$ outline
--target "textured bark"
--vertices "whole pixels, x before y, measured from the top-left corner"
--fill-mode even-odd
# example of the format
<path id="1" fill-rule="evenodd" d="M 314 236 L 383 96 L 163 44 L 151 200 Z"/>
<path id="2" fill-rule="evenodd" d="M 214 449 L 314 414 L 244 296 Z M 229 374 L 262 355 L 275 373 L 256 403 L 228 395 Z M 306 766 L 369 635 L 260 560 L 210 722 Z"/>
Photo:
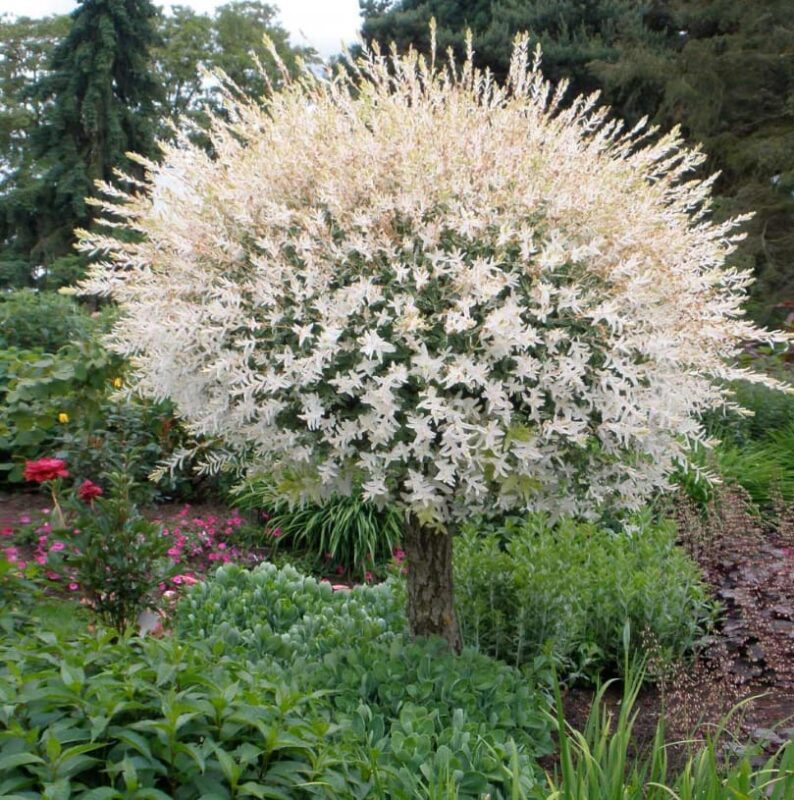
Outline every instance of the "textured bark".
<path id="1" fill-rule="evenodd" d="M 453 604 L 452 537 L 448 532 L 439 532 L 422 525 L 413 517 L 406 526 L 404 546 L 408 562 L 407 597 L 407 613 L 412 636 L 438 636 L 444 639 L 454 651 L 460 652 L 462 643 Z"/>

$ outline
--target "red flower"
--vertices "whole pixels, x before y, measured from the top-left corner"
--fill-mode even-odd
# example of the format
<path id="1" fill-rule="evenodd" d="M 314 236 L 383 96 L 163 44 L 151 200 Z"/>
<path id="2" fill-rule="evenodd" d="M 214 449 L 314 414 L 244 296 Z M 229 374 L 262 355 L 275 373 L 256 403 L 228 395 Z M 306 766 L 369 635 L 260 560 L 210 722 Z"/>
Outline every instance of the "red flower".
<path id="1" fill-rule="evenodd" d="M 103 495 L 103 490 L 101 487 L 89 480 L 84 480 L 78 489 L 77 494 L 80 500 L 84 502 L 89 503 L 95 498 Z"/>
<path id="2" fill-rule="evenodd" d="M 25 465 L 24 476 L 25 480 L 41 483 L 53 480 L 60 477 L 64 478 L 70 476 L 64 460 L 53 458 L 45 458 L 34 461 L 27 461 Z"/>

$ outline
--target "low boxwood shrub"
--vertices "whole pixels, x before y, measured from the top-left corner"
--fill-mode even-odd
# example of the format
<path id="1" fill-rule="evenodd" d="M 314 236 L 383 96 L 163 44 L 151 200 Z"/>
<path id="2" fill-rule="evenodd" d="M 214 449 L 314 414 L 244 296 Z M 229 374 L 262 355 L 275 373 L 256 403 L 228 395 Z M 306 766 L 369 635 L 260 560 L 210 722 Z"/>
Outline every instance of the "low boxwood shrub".
<path id="1" fill-rule="evenodd" d="M 631 631 L 630 648 L 637 653 L 652 646 L 659 657 L 679 657 L 692 648 L 708 627 L 715 612 L 695 563 L 676 544 L 676 531 L 672 522 L 653 523 L 648 515 L 635 520 L 631 533 L 613 531 L 566 519 L 553 526 L 542 514 L 508 521 L 503 526 L 483 532 L 478 525 L 469 525 L 455 541 L 455 570 L 457 610 L 465 641 L 490 655 L 516 665 L 529 663 L 542 652 L 549 652 L 572 675 L 596 676 L 600 671 L 618 670 L 623 661 L 623 628 L 628 621 Z"/>
<path id="2" fill-rule="evenodd" d="M 63 346 L 87 337 L 96 326 L 90 315 L 72 298 L 52 292 L 43 292 L 27 289 L 0 294 L 0 348 L 39 349 L 53 354 Z"/>

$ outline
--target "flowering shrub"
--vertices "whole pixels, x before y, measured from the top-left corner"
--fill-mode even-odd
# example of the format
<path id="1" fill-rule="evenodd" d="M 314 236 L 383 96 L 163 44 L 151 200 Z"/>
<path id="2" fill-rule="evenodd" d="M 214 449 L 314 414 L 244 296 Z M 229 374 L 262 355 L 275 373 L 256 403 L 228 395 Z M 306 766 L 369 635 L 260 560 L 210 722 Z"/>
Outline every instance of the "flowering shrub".
<path id="1" fill-rule="evenodd" d="M 121 627 L 133 621 L 136 614 L 146 606 L 159 606 L 161 594 L 171 601 L 174 590 L 194 584 L 207 572 L 227 563 L 256 564 L 263 558 L 268 537 L 265 525 L 251 526 L 235 510 L 223 515 L 210 513 L 197 515 L 187 503 L 181 510 L 149 521 L 139 513 L 133 501 L 131 477 L 125 474 L 112 474 L 105 477 L 111 488 L 107 497 L 103 487 L 88 479 L 71 488 L 65 487 L 60 479 L 67 471 L 65 461 L 46 458 L 26 464 L 27 474 L 38 476 L 51 490 L 52 508 L 44 508 L 34 514 L 20 514 L 13 525 L 4 524 L 0 531 L 4 564 L 18 576 L 31 568 L 38 571 L 50 586 L 58 586 L 83 599 L 101 616 L 111 623 Z"/>
<path id="2" fill-rule="evenodd" d="M 135 623 L 141 611 L 148 607 L 156 607 L 156 590 L 174 569 L 166 556 L 168 541 L 161 534 L 159 526 L 145 519 L 132 502 L 130 495 L 132 481 L 127 475 L 119 473 L 107 476 L 112 488 L 107 497 L 101 497 L 103 490 L 95 484 L 86 492 L 86 481 L 76 491 L 90 499 L 89 504 L 80 496 L 74 514 L 69 516 L 69 525 L 41 534 L 35 557 L 50 567 L 49 576 L 56 580 L 67 575 L 70 590 L 80 591 L 95 613 L 107 623 L 121 629 Z"/>

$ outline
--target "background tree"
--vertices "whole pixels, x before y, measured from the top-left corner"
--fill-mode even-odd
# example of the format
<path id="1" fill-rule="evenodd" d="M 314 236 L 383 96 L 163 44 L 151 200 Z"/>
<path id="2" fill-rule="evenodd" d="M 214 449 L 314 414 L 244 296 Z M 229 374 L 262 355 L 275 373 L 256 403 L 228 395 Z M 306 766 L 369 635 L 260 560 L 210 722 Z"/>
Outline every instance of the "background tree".
<path id="1" fill-rule="evenodd" d="M 264 44 L 264 36 L 273 43 L 280 58 L 290 71 L 295 72 L 298 58 L 313 62 L 317 55 L 312 49 L 290 45 L 288 32 L 277 22 L 277 10 L 274 6 L 252 0 L 241 0 L 220 6 L 212 16 L 198 13 L 186 6 L 177 6 L 160 15 L 158 27 L 160 42 L 155 51 L 157 75 L 165 91 L 166 105 L 164 116 L 176 119 L 185 113 L 197 119 L 199 105 L 214 104 L 219 84 L 205 79 L 206 71 L 221 69 L 249 96 L 261 96 L 267 91 L 266 82 L 256 64 L 256 58 L 262 64 L 270 81 L 278 86 L 281 78 Z"/>
<path id="2" fill-rule="evenodd" d="M 625 45 L 642 40 L 652 34 L 643 23 L 643 10 L 647 4 L 641 0 L 531 0 L 527 2 L 510 0 L 359 0 L 363 18 L 362 35 L 366 42 L 377 41 L 382 48 L 395 41 L 401 51 L 413 46 L 426 54 L 430 45 L 429 22 L 434 18 L 437 24 L 438 49 L 444 51 L 451 46 L 459 58 L 465 54 L 465 36 L 468 28 L 472 31 L 478 66 L 490 68 L 498 80 L 505 80 L 515 34 L 527 32 L 542 45 L 544 54 L 544 71 L 553 82 L 567 77 L 572 83 L 572 96 L 596 88 L 588 64 L 594 60 L 615 60 Z"/>
<path id="3" fill-rule="evenodd" d="M 34 180 L 35 172 L 31 143 L 31 134 L 43 120 L 46 103 L 26 92 L 27 87 L 41 79 L 46 71 L 56 45 L 69 29 L 69 19 L 65 15 L 40 19 L 22 18 L 0 18 L 0 39 L 2 46 L 0 53 L 0 198 L 15 187 Z M 0 287 L 26 285 L 32 281 L 30 265 L 24 253 L 5 252 L 0 248 Z"/>
<path id="4" fill-rule="evenodd" d="M 745 228 L 748 235 L 733 260 L 738 265 L 752 268 L 759 279 L 753 290 L 753 315 L 765 322 L 773 318 L 776 305 L 794 297 L 794 60 L 791 50 L 794 22 L 790 0 L 761 0 L 749 3 L 738 0 L 472 0 L 361 0 L 363 38 L 385 45 L 395 40 L 402 51 L 411 45 L 426 53 L 429 43 L 429 19 L 436 17 L 440 47 L 452 46 L 460 55 L 467 26 L 473 31 L 477 63 L 503 78 L 513 36 L 525 30 L 543 46 L 545 72 L 554 82 L 564 77 L 572 81 L 571 97 L 582 91 L 600 90 L 619 118 L 635 123 L 643 114 L 665 129 L 679 123 L 689 142 L 702 143 L 709 158 L 701 175 L 718 171 L 716 219 L 754 211 L 755 215 Z"/>
<path id="5" fill-rule="evenodd" d="M 50 68 L 25 94 L 45 109 L 41 120 L 30 136 L 31 157 L 36 171 L 17 169 L 9 178 L 10 187 L 0 200 L 0 239 L 7 250 L 16 251 L 34 263 L 47 263 L 70 252 L 74 227 L 90 225 L 92 214 L 84 198 L 93 192 L 94 181 L 111 177 L 115 167 L 132 168 L 124 153 L 131 151 L 153 156 L 156 108 L 160 93 L 151 71 L 149 51 L 155 39 L 153 24 L 156 8 L 147 0 L 86 0 L 72 13 L 70 30 L 54 49 Z"/>
<path id="6" fill-rule="evenodd" d="M 145 395 L 171 398 L 194 432 L 223 439 L 227 453 L 212 453 L 211 468 L 230 460 L 267 475 L 281 496 L 318 499 L 360 488 L 366 500 L 397 506 L 405 517 L 404 544 L 409 561 L 408 618 L 414 634 L 440 634 L 454 647 L 461 645 L 453 607 L 451 537 L 461 519 L 525 509 L 593 517 L 602 507 L 639 508 L 688 454 L 687 440 L 703 438 L 702 414 L 731 398 L 726 382 L 739 377 L 777 385 L 731 366 L 747 339 L 783 340 L 753 327 L 739 314 L 749 276 L 722 268 L 732 249 L 732 225 L 708 222 L 710 183 L 689 179 L 705 158 L 672 133 L 648 145 L 618 133 L 605 114 L 579 99 L 565 112 L 549 100 L 551 89 L 530 63 L 525 40 L 510 65 L 509 91 L 492 87 L 466 62 L 456 78 L 429 72 L 413 53 L 390 64 L 366 58 L 331 83 L 304 76 L 261 104 L 227 95 L 229 125 L 220 115 L 210 130 L 213 159 L 189 139 L 166 147 L 162 164 L 151 164 L 150 192 L 127 196 L 114 208 L 113 219 L 130 218 L 142 238 L 83 235 L 81 249 L 104 254 L 86 290 L 115 296 L 124 309 L 112 337 L 119 354 L 134 357 L 132 384 Z"/>
<path id="7" fill-rule="evenodd" d="M 754 315 L 765 321 L 773 317 L 776 304 L 794 298 L 794 49 L 794 16 L 789 0 L 760 0 L 751 4 L 729 0 L 679 0 L 657 5 L 654 13 L 647 15 L 647 25 L 655 25 L 657 36 L 642 47 L 623 47 L 617 60 L 595 62 L 589 66 L 606 97 L 620 115 L 632 121 L 645 113 L 664 128 L 679 123 L 687 139 L 701 143 L 709 156 L 706 169 L 721 172 L 716 185 L 718 220 L 740 213 L 754 212 L 754 218 L 744 227 L 748 235 L 737 254 L 737 263 L 752 268 L 758 277 L 753 296 Z"/>

